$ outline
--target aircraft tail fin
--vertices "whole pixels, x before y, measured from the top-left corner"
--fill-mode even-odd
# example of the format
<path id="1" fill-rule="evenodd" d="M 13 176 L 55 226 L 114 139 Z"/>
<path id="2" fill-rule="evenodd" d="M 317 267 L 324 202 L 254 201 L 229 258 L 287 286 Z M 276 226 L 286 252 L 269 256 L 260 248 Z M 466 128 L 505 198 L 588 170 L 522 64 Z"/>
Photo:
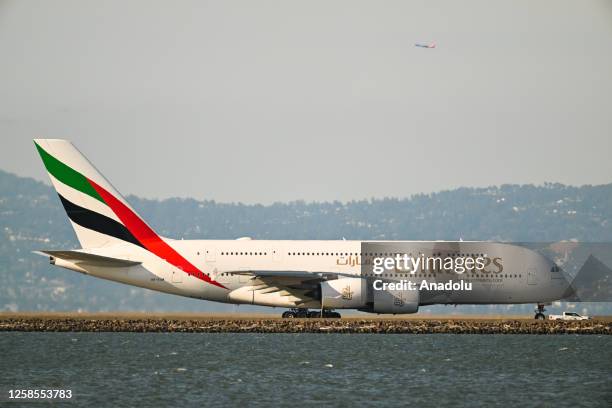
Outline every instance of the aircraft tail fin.
<path id="1" fill-rule="evenodd" d="M 143 247 L 147 239 L 151 237 L 157 237 L 153 231 L 136 213 L 119 193 L 70 141 L 56 139 L 36 139 L 34 142 L 48 173 L 52 183 L 69 218 L 82 248 L 91 248 L 102 247 L 122 242 L 126 242 Z"/>
<path id="2" fill-rule="evenodd" d="M 139 246 L 188 274 L 216 286 L 226 289 L 223 285 L 215 281 L 179 253 L 164 239 L 155 233 L 136 213 L 119 193 L 84 156 L 70 141 L 53 139 L 36 139 L 34 142 L 75 231 L 78 239 L 84 249 L 104 247 L 119 243 L 127 243 Z"/>

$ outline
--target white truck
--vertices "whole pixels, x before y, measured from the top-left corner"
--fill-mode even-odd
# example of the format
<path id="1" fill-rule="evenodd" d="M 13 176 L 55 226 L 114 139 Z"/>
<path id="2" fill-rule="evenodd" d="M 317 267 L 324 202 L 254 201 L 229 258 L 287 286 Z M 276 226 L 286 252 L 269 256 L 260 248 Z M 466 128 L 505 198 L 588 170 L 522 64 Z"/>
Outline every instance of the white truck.
<path id="1" fill-rule="evenodd" d="M 549 320 L 588 320 L 591 318 L 588 316 L 583 316 L 577 313 L 573 312 L 563 312 L 563 314 L 561 315 L 549 315 Z"/>

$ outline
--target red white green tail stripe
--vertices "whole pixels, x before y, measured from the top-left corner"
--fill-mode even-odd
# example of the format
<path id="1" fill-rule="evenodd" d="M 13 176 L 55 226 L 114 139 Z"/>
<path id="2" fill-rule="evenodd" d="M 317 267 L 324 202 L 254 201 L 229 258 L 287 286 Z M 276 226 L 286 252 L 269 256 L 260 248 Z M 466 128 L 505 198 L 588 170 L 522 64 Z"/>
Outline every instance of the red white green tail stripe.
<path id="1" fill-rule="evenodd" d="M 80 242 L 85 247 L 100 246 L 112 240 L 120 240 L 142 247 L 190 275 L 216 286 L 224 288 L 224 286 L 212 279 L 196 267 L 153 231 L 136 213 L 121 196 L 70 142 L 63 140 L 44 140 L 35 140 L 35 144 L 63 205 L 74 227 Z"/>

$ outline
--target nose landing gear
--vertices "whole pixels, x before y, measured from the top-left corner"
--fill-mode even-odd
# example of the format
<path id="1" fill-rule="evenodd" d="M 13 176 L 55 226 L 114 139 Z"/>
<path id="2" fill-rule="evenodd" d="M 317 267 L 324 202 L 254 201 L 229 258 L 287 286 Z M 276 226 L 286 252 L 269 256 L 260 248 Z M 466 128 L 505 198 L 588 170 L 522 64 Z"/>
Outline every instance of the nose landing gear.
<path id="1" fill-rule="evenodd" d="M 321 318 L 319 317 L 328 318 L 341 318 L 341 315 L 339 313 L 332 311 L 328 309 L 323 309 L 322 313 L 319 311 L 313 310 L 311 311 L 307 309 L 299 308 L 294 308 L 282 313 L 282 318 Z"/>
<path id="2" fill-rule="evenodd" d="M 545 305 L 543 304 L 538 303 L 537 305 L 537 309 L 535 310 L 535 314 L 534 318 L 537 320 L 545 320 L 546 318 L 545 314 L 544 316 L 545 309 Z"/>

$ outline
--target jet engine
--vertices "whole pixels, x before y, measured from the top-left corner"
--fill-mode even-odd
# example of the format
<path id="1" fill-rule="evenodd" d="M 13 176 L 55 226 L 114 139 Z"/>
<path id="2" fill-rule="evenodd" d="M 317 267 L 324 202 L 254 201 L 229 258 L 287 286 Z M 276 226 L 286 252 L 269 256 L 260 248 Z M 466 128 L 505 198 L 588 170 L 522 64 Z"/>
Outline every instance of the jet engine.
<path id="1" fill-rule="evenodd" d="M 365 310 L 369 312 L 389 314 L 398 314 L 417 313 L 419 306 L 419 290 L 373 290 L 373 301 L 371 307 Z"/>
<path id="2" fill-rule="evenodd" d="M 334 309 L 335 308 L 341 309 L 352 308 L 356 309 L 365 307 L 367 299 L 366 292 L 366 280 L 359 278 L 339 278 L 341 279 L 330 280 L 322 282 L 320 286 L 321 290 L 321 300 L 324 308 Z"/>
<path id="3" fill-rule="evenodd" d="M 419 290 L 375 290 L 371 284 L 368 284 L 366 279 L 358 278 L 341 278 L 339 279 L 325 281 L 320 284 L 320 294 L 322 303 L 322 307 L 329 309 L 356 309 L 372 313 L 389 314 L 400 314 L 417 313 L 419 306 Z"/>

